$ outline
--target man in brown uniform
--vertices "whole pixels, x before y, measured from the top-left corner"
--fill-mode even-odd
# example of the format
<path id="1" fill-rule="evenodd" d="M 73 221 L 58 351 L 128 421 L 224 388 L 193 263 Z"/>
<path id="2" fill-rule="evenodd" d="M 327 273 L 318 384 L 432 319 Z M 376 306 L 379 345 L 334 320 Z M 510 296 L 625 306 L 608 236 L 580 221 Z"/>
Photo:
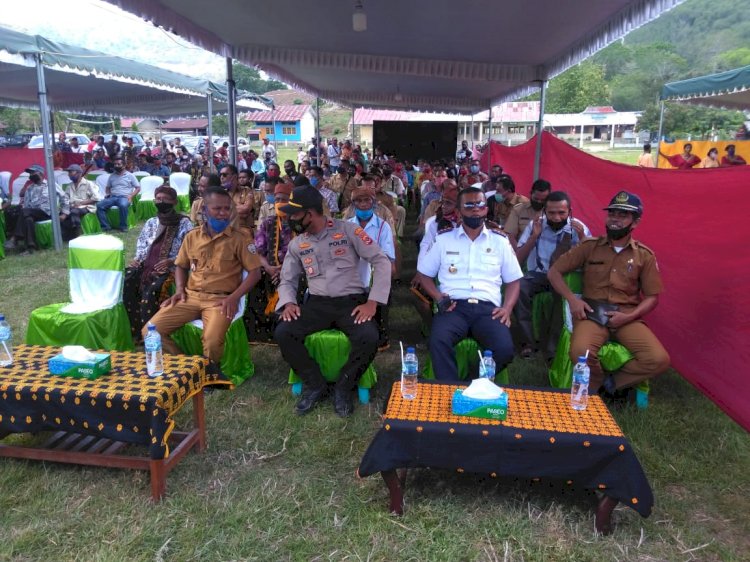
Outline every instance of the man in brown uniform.
<path id="1" fill-rule="evenodd" d="M 588 364 L 591 370 L 590 392 L 597 392 L 601 386 L 610 394 L 619 389 L 631 387 L 646 379 L 659 375 L 668 368 L 670 360 L 666 350 L 641 319 L 657 306 L 663 287 L 655 256 L 649 248 L 632 238 L 631 231 L 637 226 L 643 211 L 641 199 L 636 195 L 621 190 L 610 202 L 606 224 L 607 236 L 587 239 L 554 262 L 548 273 L 548 278 L 554 289 L 568 301 L 574 322 L 569 355 L 575 361 L 589 350 Z M 605 378 L 598 357 L 599 348 L 610 339 L 618 341 L 635 356 L 620 369 Z M 583 299 L 578 298 L 565 283 L 562 274 L 583 269 Z M 615 309 L 604 313 L 608 318 L 603 325 L 590 319 L 602 304 L 617 305 Z"/>
<path id="2" fill-rule="evenodd" d="M 520 237 L 529 223 L 541 217 L 546 200 L 551 191 L 551 184 L 544 179 L 538 179 L 532 185 L 530 197 L 529 201 L 516 205 L 511 211 L 507 218 L 503 227 L 504 232 L 508 235 L 511 242 L 515 248 Z"/>
<path id="3" fill-rule="evenodd" d="M 518 205 L 528 203 L 529 199 L 522 195 L 516 193 L 515 184 L 510 175 L 500 175 L 496 182 L 496 192 L 490 197 L 488 197 L 488 218 L 501 227 L 505 225 L 512 210 Z"/>
<path id="4" fill-rule="evenodd" d="M 225 335 L 237 311 L 240 298 L 250 290 L 260 279 L 260 262 L 254 246 L 250 244 L 244 234 L 230 226 L 232 207 L 231 197 L 223 188 L 210 187 L 205 190 L 203 201 L 206 221 L 204 225 L 189 232 L 185 237 L 175 262 L 175 294 L 161 304 L 161 308 L 150 320 L 162 337 L 165 352 L 175 354 L 182 353 L 170 335 L 186 323 L 199 318 L 203 321 L 203 354 L 219 365 L 224 349 Z M 243 270 L 248 272 L 246 279 L 242 279 Z M 147 325 L 142 331 L 145 338 Z"/>
<path id="5" fill-rule="evenodd" d="M 357 382 L 375 355 L 379 338 L 377 324 L 373 321 L 377 304 L 387 305 L 391 280 L 391 262 L 376 243 L 356 224 L 323 216 L 321 195 L 312 185 L 294 188 L 288 204 L 278 210 L 288 215 L 291 228 L 298 234 L 290 243 L 281 271 L 277 307 L 281 321 L 276 328 L 274 337 L 284 358 L 303 380 L 303 393 L 294 410 L 298 415 L 306 414 L 325 396 L 327 388 L 325 380 L 316 361 L 311 357 L 304 344 L 307 335 L 333 327 L 345 333 L 352 346 L 347 362 L 342 368 L 335 386 L 334 409 L 339 416 L 346 417 L 353 412 L 352 392 Z M 373 265 L 372 284 L 368 296 L 359 273 L 360 257 Z M 310 298 L 300 307 L 296 301 L 299 279 L 302 274 L 306 275 Z"/>
<path id="6" fill-rule="evenodd" d="M 254 224 L 253 207 L 254 209 L 254 194 L 252 186 L 251 172 L 244 170 L 239 173 L 234 165 L 228 164 L 222 167 L 219 174 L 222 187 L 228 191 L 234 203 L 236 213 L 236 217 L 233 226 L 237 229 L 242 229 L 252 239 Z"/>

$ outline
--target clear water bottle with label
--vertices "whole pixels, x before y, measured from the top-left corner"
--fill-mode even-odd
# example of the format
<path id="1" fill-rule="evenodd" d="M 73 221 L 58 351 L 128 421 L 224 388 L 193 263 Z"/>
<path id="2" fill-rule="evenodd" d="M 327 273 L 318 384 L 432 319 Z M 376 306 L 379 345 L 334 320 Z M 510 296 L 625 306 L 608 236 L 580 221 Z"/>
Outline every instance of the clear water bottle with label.
<path id="1" fill-rule="evenodd" d="M 9 366 L 13 363 L 12 331 L 10 326 L 6 320 L 4 315 L 0 314 L 0 367 Z"/>
<path id="2" fill-rule="evenodd" d="M 408 347 L 403 361 L 401 381 L 401 393 L 403 398 L 407 400 L 412 400 L 416 398 L 418 385 L 418 359 L 416 355 L 414 347 Z"/>
<path id="3" fill-rule="evenodd" d="M 585 356 L 580 356 L 573 370 L 571 392 L 571 407 L 575 410 L 585 410 L 588 403 L 588 393 L 590 377 L 590 370 Z"/>
<path id="4" fill-rule="evenodd" d="M 479 373 L 480 377 L 484 378 L 488 378 L 489 380 L 494 382 L 496 369 L 496 364 L 494 360 L 492 350 L 485 350 L 483 354 L 482 360 L 479 369 Z"/>
<path id="5" fill-rule="evenodd" d="M 146 366 L 149 377 L 160 377 L 163 373 L 163 364 L 162 341 L 160 335 L 153 324 L 149 324 L 147 330 L 147 334 L 144 340 L 144 344 L 146 356 Z"/>

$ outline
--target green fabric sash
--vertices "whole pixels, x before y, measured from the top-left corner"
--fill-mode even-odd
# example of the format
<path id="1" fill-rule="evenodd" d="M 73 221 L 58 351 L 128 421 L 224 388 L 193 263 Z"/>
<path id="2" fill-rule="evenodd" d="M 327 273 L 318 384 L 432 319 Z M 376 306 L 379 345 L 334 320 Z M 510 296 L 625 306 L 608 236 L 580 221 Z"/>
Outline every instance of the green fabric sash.
<path id="1" fill-rule="evenodd" d="M 89 313 L 70 315 L 59 311 L 66 303 L 59 303 L 38 308 L 31 313 L 26 336 L 26 344 L 55 346 L 72 345 L 81 345 L 89 349 L 97 349 L 129 351 L 134 349 L 127 315 L 123 305 L 119 304 L 112 308 Z"/>
<path id="2" fill-rule="evenodd" d="M 338 378 L 340 371 L 347 361 L 351 348 L 349 340 L 344 333 L 334 329 L 330 329 L 314 333 L 306 337 L 305 346 L 313 359 L 317 362 L 325 379 L 329 382 L 335 382 Z M 377 376 L 374 367 L 371 363 L 367 368 L 358 382 L 358 388 L 371 388 L 377 383 Z M 294 371 L 290 369 L 289 384 L 294 384 L 302 381 Z"/>
<path id="3" fill-rule="evenodd" d="M 69 248 L 69 269 L 103 270 L 106 271 L 124 271 L 124 255 L 122 251 L 110 250 L 100 250 L 77 248 Z"/>
<path id="4" fill-rule="evenodd" d="M 39 222 L 35 222 L 35 235 L 38 248 L 43 249 L 52 247 L 53 238 L 53 234 L 51 220 Z"/>

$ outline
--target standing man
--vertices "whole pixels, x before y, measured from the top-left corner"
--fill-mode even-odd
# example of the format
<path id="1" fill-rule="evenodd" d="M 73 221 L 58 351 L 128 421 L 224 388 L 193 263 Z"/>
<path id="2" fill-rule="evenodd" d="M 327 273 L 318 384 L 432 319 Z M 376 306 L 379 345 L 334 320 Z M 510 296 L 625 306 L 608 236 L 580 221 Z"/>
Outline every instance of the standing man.
<path id="1" fill-rule="evenodd" d="M 58 136 L 58 140 L 55 145 L 55 152 L 71 152 L 70 144 L 66 141 L 66 133 L 62 132 Z"/>
<path id="2" fill-rule="evenodd" d="M 746 165 L 747 163 L 743 157 L 734 153 L 736 148 L 734 144 L 728 144 L 726 148 L 727 155 L 723 156 L 721 162 L 721 166 L 724 167 Z"/>
<path id="3" fill-rule="evenodd" d="M 657 306 L 663 286 L 655 255 L 648 247 L 633 239 L 632 231 L 640 221 L 643 211 L 641 200 L 637 195 L 622 190 L 614 196 L 607 207 L 606 236 L 588 239 L 558 259 L 547 272 L 550 284 L 569 304 L 574 323 L 569 355 L 574 361 L 588 351 L 588 364 L 591 370 L 589 389 L 591 393 L 598 392 L 601 386 L 610 395 L 619 389 L 632 387 L 644 380 L 659 375 L 667 369 L 670 362 L 669 355 L 642 319 Z M 598 356 L 600 347 L 610 339 L 617 340 L 635 356 L 616 372 L 605 377 Z M 583 269 L 583 299 L 577 297 L 566 284 L 562 274 L 579 269 Z"/>
<path id="4" fill-rule="evenodd" d="M 63 235 L 63 239 L 68 240 L 74 238 L 80 234 L 80 230 L 82 217 L 89 213 L 96 212 L 96 205 L 100 199 L 98 186 L 84 177 L 81 166 L 77 164 L 72 164 L 66 170 L 71 183 L 68 188 L 68 194 L 70 206 L 70 213 L 67 218 L 62 224 Z"/>
<path id="5" fill-rule="evenodd" d="M 338 199 L 337 194 L 327 187 L 325 183 L 322 167 L 314 166 L 308 170 L 308 179 L 310 184 L 320 192 L 326 203 L 331 215 L 333 215 L 339 212 Z"/>
<path id="6" fill-rule="evenodd" d="M 204 195 L 204 213 L 207 221 L 203 226 L 186 233 L 175 262 L 175 294 L 163 302 L 160 309 L 150 320 L 162 337 L 164 351 L 173 354 L 182 353 L 171 337 L 172 333 L 185 324 L 199 318 L 203 320 L 203 354 L 216 364 L 220 364 L 223 355 L 226 333 L 238 309 L 239 300 L 260 280 L 260 262 L 254 246 L 247 244 L 246 236 L 230 227 L 232 201 L 228 193 L 221 188 L 208 187 Z M 147 324 L 142 331 L 144 339 L 147 332 Z M 243 281 L 243 270 L 249 272 Z"/>
<path id="7" fill-rule="evenodd" d="M 78 137 L 74 136 L 70 138 L 69 144 L 70 152 L 73 153 L 79 154 L 80 153 L 84 153 L 86 152 L 84 148 L 79 145 Z"/>
<path id="8" fill-rule="evenodd" d="M 651 168 L 655 167 L 654 159 L 651 153 L 651 144 L 646 142 L 643 146 L 643 153 L 639 157 L 637 163 L 639 167 Z"/>
<path id="9" fill-rule="evenodd" d="M 562 327 L 562 304 L 557 293 L 552 291 L 547 276 L 550 266 L 562 255 L 573 247 L 578 246 L 585 237 L 591 236 L 588 227 L 577 219 L 572 218 L 570 198 L 564 191 L 554 191 L 547 198 L 543 215 L 527 225 L 518 242 L 517 257 L 521 264 L 526 264 L 526 275 L 521 279 L 520 294 L 516 309 L 516 314 L 521 334 L 521 357 L 526 358 L 531 357 L 535 340 L 532 319 L 532 302 L 535 295 L 544 292 L 551 292 L 553 297 L 552 316 L 549 325 L 539 330 L 546 336 L 545 356 L 549 358 L 554 356 Z"/>
<path id="10" fill-rule="evenodd" d="M 460 164 L 471 159 L 472 155 L 472 151 L 469 149 L 467 140 L 463 140 L 461 144 L 461 148 L 457 152 L 456 157 L 456 161 Z"/>
<path id="11" fill-rule="evenodd" d="M 121 151 L 121 147 L 117 140 L 117 134 L 112 134 L 110 141 L 104 144 L 104 147 L 107 153 L 108 157 L 112 162 Z"/>
<path id="12" fill-rule="evenodd" d="M 486 193 L 490 191 L 496 190 L 496 185 L 498 180 L 503 174 L 503 167 L 498 164 L 495 164 L 491 167 L 488 180 L 483 183 L 482 186 L 483 191 Z"/>
<path id="13" fill-rule="evenodd" d="M 546 200 L 551 191 L 551 185 L 548 181 L 541 179 L 537 179 L 532 185 L 529 202 L 519 204 L 514 207 L 505 222 L 504 229 L 514 247 L 528 224 L 541 216 Z"/>
<path id="14" fill-rule="evenodd" d="M 19 255 L 26 256 L 39 249 L 36 239 L 35 226 L 36 221 L 50 220 L 53 210 L 49 198 L 49 194 L 47 182 L 44 178 L 45 169 L 37 163 L 25 170 L 29 175 L 29 182 L 21 189 L 22 207 L 14 229 L 13 234 L 5 243 L 4 248 L 9 249 L 14 249 L 18 240 L 25 241 L 25 250 Z M 59 217 L 61 222 L 65 220 L 70 212 L 67 195 L 58 187 L 56 187 L 57 199 L 54 206 L 54 212 L 60 212 Z"/>
<path id="15" fill-rule="evenodd" d="M 284 180 L 289 183 L 294 184 L 295 179 L 299 174 L 296 169 L 294 162 L 291 160 L 286 160 L 284 163 L 284 171 L 285 173 Z"/>
<path id="16" fill-rule="evenodd" d="M 269 164 L 276 162 L 277 152 L 274 145 L 272 145 L 267 137 L 265 137 L 262 142 L 263 143 L 262 152 L 263 160 L 267 168 Z"/>
<path id="17" fill-rule="evenodd" d="M 327 153 L 329 161 L 329 166 L 332 173 L 335 174 L 338 170 L 339 166 L 341 162 L 341 155 L 342 149 L 338 144 L 338 140 L 334 136 L 329 144 L 327 148 Z"/>
<path id="18" fill-rule="evenodd" d="M 353 190 L 357 187 L 357 182 L 354 176 L 350 171 L 351 167 L 347 161 L 342 160 L 339 165 L 337 174 L 334 175 L 329 182 L 329 188 L 338 195 L 340 203 L 340 209 L 347 209 L 351 203 L 351 198 Z"/>
<path id="19" fill-rule="evenodd" d="M 113 162 L 114 166 L 114 173 L 110 174 L 106 184 L 105 199 L 96 203 L 96 213 L 103 231 L 109 232 L 112 228 L 106 215 L 107 210 L 113 206 L 119 209 L 119 230 L 126 233 L 128 229 L 128 212 L 134 198 L 140 191 L 140 184 L 133 174 L 125 170 L 124 163 L 122 157 L 116 157 Z"/>
<path id="20" fill-rule="evenodd" d="M 671 156 L 669 156 L 660 151 L 659 152 L 660 156 L 668 160 L 671 166 L 678 169 L 691 169 L 701 163 L 701 159 L 697 156 L 692 154 L 692 143 L 686 143 L 683 148 L 683 153 Z"/>
<path id="21" fill-rule="evenodd" d="M 347 362 L 342 368 L 334 392 L 334 410 L 340 417 L 349 416 L 353 410 L 352 392 L 358 380 L 377 352 L 378 330 L 374 320 L 377 304 L 386 304 L 390 290 L 391 264 L 386 256 L 360 226 L 343 221 L 324 217 L 322 210 L 323 198 L 317 190 L 309 185 L 294 189 L 288 204 L 280 207 L 279 211 L 288 215 L 290 226 L 297 235 L 291 242 L 282 267 L 277 308 L 281 321 L 275 330 L 275 339 L 279 344 L 282 355 L 304 382 L 303 393 L 295 408 L 297 415 L 306 414 L 325 397 L 327 386 L 319 367 L 304 345 L 306 335 L 333 327 L 345 333 L 350 341 L 351 349 Z M 360 257 L 373 265 L 373 282 L 368 295 L 359 273 Z M 306 275 L 310 297 L 301 307 L 297 304 L 296 295 L 300 277 Z"/>
<path id="22" fill-rule="evenodd" d="M 500 230 L 488 229 L 485 225 L 487 210 L 485 196 L 481 189 L 471 187 L 460 191 L 457 203 L 461 214 L 461 226 L 439 234 L 431 248 L 419 257 L 417 269 L 422 276 L 421 286 L 438 305 L 438 313 L 433 319 L 429 343 L 429 347 L 436 380 L 459 380 L 454 346 L 467 336 L 476 339 L 482 348 L 492 350 L 498 372 L 511 362 L 514 352 L 510 329 L 511 315 L 519 295 L 519 281 L 523 275 L 519 263 L 507 238 Z M 437 276 L 440 286 L 439 290 L 432 279 Z M 500 290 L 504 284 L 504 297 Z"/>

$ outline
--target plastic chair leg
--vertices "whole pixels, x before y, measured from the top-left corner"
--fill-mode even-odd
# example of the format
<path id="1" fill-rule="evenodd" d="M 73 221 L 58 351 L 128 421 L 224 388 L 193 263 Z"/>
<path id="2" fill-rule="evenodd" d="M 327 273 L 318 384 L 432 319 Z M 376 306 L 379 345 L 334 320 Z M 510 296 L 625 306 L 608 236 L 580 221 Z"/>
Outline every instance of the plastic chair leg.
<path id="1" fill-rule="evenodd" d="M 647 409 L 649 404 L 649 393 L 639 388 L 636 388 L 636 405 L 638 409 Z"/>
<path id="2" fill-rule="evenodd" d="M 302 391 L 303 383 L 301 382 L 296 382 L 291 385 L 291 389 L 292 393 L 293 396 L 297 396 L 301 395 Z"/>
<path id="3" fill-rule="evenodd" d="M 371 389 L 367 388 L 358 387 L 358 394 L 359 402 L 362 404 L 368 404 L 370 400 L 370 390 Z"/>

